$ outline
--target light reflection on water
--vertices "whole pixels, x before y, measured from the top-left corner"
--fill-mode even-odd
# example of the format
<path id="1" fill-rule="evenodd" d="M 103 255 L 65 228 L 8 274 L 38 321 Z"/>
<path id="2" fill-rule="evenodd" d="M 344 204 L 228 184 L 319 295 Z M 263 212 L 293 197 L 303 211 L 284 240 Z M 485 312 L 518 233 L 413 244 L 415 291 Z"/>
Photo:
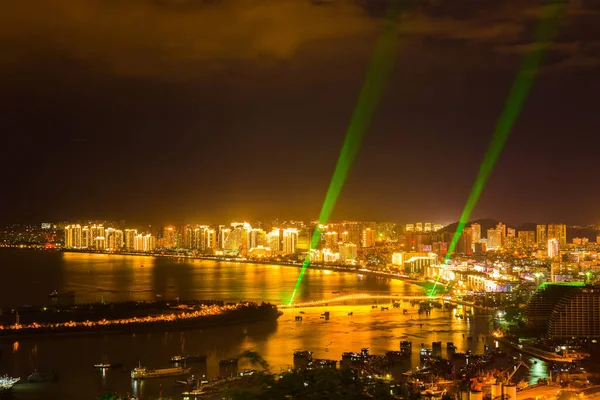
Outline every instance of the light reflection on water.
<path id="1" fill-rule="evenodd" d="M 128 371 L 110 370 L 103 374 L 91 367 L 107 354 L 111 362 L 123 362 L 126 368 L 136 367 L 138 363 L 153 368 L 168 367 L 170 356 L 183 352 L 206 354 L 208 358 L 205 366 L 193 365 L 195 375 L 218 375 L 218 361 L 251 349 L 259 352 L 272 365 L 274 372 L 293 363 L 293 350 L 306 349 L 314 352 L 314 357 L 340 360 L 343 352 L 369 347 L 372 354 L 382 354 L 389 350 L 398 350 L 401 339 L 414 342 L 412 359 L 394 369 L 394 375 L 418 365 L 421 342 L 430 349 L 433 341 L 443 341 L 442 355 L 447 356 L 445 342 L 454 342 L 459 351 L 471 350 L 482 354 L 485 344 L 494 345 L 488 331 L 490 317 L 473 310 L 473 318 L 467 318 L 469 309 L 445 310 L 434 309 L 430 315 L 421 314 L 406 301 L 400 307 L 382 311 L 366 303 L 304 309 L 303 322 L 296 322 L 294 318 L 300 310 L 290 309 L 275 323 L 247 324 L 208 330 L 130 335 L 114 335 L 24 339 L 15 346 L 20 350 L 13 354 L 10 350 L 12 343 L 0 342 L 4 355 L 0 360 L 0 374 L 7 373 L 25 378 L 35 368 L 42 372 L 53 370 L 59 373 L 60 381 L 39 386 L 24 384 L 14 388 L 18 398 L 33 399 L 45 394 L 50 398 L 73 399 L 92 398 L 107 392 L 137 392 L 155 396 L 162 390 L 164 395 L 178 395 L 182 389 L 173 385 L 175 377 L 133 384 Z M 15 277 L 10 286 L 0 292 L 0 305 L 37 304 L 49 301 L 47 294 L 53 290 L 76 291 L 77 302 L 139 300 L 153 300 L 158 293 L 165 298 L 239 300 L 282 302 L 288 299 L 299 272 L 297 268 L 276 266 L 159 258 L 66 253 L 0 252 L 0 265 L 7 265 Z M 353 274 L 308 270 L 297 301 L 313 300 L 339 296 L 336 292 L 398 293 L 402 295 L 422 294 L 422 288 L 401 282 L 367 277 L 360 278 Z M 545 377 L 545 363 L 540 362 L 532 366 L 530 380 L 537 382 L 538 377 Z M 319 318 L 324 311 L 330 311 L 332 317 L 327 321 Z M 379 301 L 379 306 L 390 305 L 388 301 Z M 240 368 L 253 367 L 241 361 Z M 463 314 L 465 318 L 456 318 L 456 312 Z M 515 376 L 528 373 L 520 370 Z"/>

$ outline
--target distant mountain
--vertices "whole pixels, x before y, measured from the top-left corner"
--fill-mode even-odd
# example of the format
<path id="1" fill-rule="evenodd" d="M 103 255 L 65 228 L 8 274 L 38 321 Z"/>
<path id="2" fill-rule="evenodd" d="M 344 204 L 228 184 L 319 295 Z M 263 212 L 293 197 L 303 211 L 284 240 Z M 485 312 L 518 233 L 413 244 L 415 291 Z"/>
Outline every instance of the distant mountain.
<path id="1" fill-rule="evenodd" d="M 487 237 L 487 229 L 491 229 L 496 227 L 499 221 L 491 219 L 478 219 L 470 222 L 466 224 L 466 227 L 470 227 L 472 223 L 477 223 L 481 225 L 481 232 L 483 238 Z M 452 233 L 456 232 L 458 226 L 458 222 L 449 225 L 441 229 L 441 231 L 446 232 L 452 232 Z M 513 226 L 508 226 L 511 227 Z"/>

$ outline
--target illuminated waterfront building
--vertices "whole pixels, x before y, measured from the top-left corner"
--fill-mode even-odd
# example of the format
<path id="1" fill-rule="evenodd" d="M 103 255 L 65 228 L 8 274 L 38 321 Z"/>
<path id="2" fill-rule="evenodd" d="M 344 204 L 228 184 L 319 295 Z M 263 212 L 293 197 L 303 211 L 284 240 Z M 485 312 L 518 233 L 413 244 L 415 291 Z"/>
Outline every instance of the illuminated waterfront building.
<path id="1" fill-rule="evenodd" d="M 600 286 L 581 286 L 574 290 L 568 291 L 556 304 L 553 309 L 548 322 L 548 336 L 555 338 L 581 338 L 586 339 L 595 338 L 600 338 Z"/>
<path id="2" fill-rule="evenodd" d="M 105 248 L 111 250 L 120 250 L 123 246 L 123 231 L 118 229 L 110 228 L 105 229 Z"/>
<path id="3" fill-rule="evenodd" d="M 264 230 L 255 228 L 249 232 L 248 237 L 248 248 L 266 247 L 267 243 L 266 237 L 266 233 Z"/>
<path id="4" fill-rule="evenodd" d="M 126 250 L 134 250 L 135 246 L 134 245 L 134 240 L 137 235 L 137 229 L 125 229 L 124 232 L 124 246 Z"/>
<path id="5" fill-rule="evenodd" d="M 406 224 L 405 227 L 405 232 L 412 232 L 416 229 L 414 229 L 414 224 Z"/>
<path id="6" fill-rule="evenodd" d="M 82 230 L 81 225 L 77 224 L 73 225 L 67 225 L 64 230 L 65 230 L 65 248 L 82 248 Z"/>
<path id="7" fill-rule="evenodd" d="M 233 251 L 241 251 L 243 247 L 245 241 L 244 232 L 243 226 L 236 226 L 231 232 L 228 236 L 225 242 L 224 246 L 224 250 Z"/>
<path id="8" fill-rule="evenodd" d="M 156 238 L 150 234 L 137 234 L 134 238 L 133 243 L 134 241 L 134 250 L 141 252 L 149 252 L 153 251 L 156 247 Z"/>
<path id="9" fill-rule="evenodd" d="M 223 227 L 219 232 L 219 242 L 220 248 L 224 249 L 225 248 L 225 244 L 227 241 L 227 239 L 231 233 L 231 229 Z"/>
<path id="10" fill-rule="evenodd" d="M 600 286 L 586 285 L 582 282 L 571 282 L 569 283 L 542 283 L 528 302 L 525 315 L 530 328 L 535 328 L 546 331 L 547 335 L 552 338 L 587 339 L 595 339 L 600 338 Z"/>
<path id="11" fill-rule="evenodd" d="M 400 252 L 398 253 L 393 253 L 392 256 L 392 264 L 398 266 L 402 267 L 404 262 L 404 253 Z"/>
<path id="12" fill-rule="evenodd" d="M 288 254 L 292 254 L 296 252 L 296 250 L 298 239 L 298 230 L 289 228 L 283 230 L 283 252 Z"/>
<path id="13" fill-rule="evenodd" d="M 367 248 L 374 247 L 375 243 L 375 233 L 371 228 L 367 228 L 362 231 L 362 239 L 361 243 L 363 247 Z"/>
<path id="14" fill-rule="evenodd" d="M 162 241 L 162 245 L 164 248 L 171 249 L 176 248 L 177 244 L 177 229 L 173 226 L 166 226 L 163 230 Z"/>
<path id="15" fill-rule="evenodd" d="M 82 248 L 92 248 L 93 246 L 93 240 L 89 226 L 83 226 L 82 229 Z"/>
<path id="16" fill-rule="evenodd" d="M 444 227 L 440 224 L 434 224 L 433 227 L 433 231 L 436 232 L 437 232 L 443 228 Z"/>
<path id="17" fill-rule="evenodd" d="M 432 230 L 432 224 L 427 222 L 427 223 L 424 224 L 424 232 L 431 232 Z"/>
<path id="18" fill-rule="evenodd" d="M 206 229 L 205 232 L 205 250 L 211 250 L 215 249 L 217 245 L 216 236 L 216 231 L 213 229 Z"/>
<path id="19" fill-rule="evenodd" d="M 547 242 L 547 229 L 546 225 L 537 225 L 536 228 L 536 239 L 537 247 L 540 248 L 546 248 Z"/>
<path id="20" fill-rule="evenodd" d="M 417 222 L 415 225 L 415 231 L 418 232 L 422 232 L 423 230 L 423 224 L 421 222 Z"/>
<path id="21" fill-rule="evenodd" d="M 549 240 L 554 239 L 558 240 L 560 246 L 564 246 L 567 242 L 566 229 L 566 225 L 562 224 L 549 224 L 547 230 L 547 237 Z"/>
<path id="22" fill-rule="evenodd" d="M 278 228 L 274 228 L 267 236 L 267 243 L 269 248 L 274 252 L 279 252 L 282 250 L 281 241 L 281 230 Z"/>
<path id="23" fill-rule="evenodd" d="M 326 232 L 325 235 L 325 248 L 331 249 L 333 251 L 337 251 L 338 247 L 339 238 L 337 232 Z"/>
<path id="24" fill-rule="evenodd" d="M 106 248 L 106 241 L 104 236 L 99 236 L 94 239 L 94 248 L 97 250 L 105 250 Z"/>
<path id="25" fill-rule="evenodd" d="M 333 252 L 329 249 L 323 249 L 322 253 L 323 255 L 323 262 L 328 263 L 334 263 L 338 262 L 340 257 L 339 253 L 335 252 Z"/>
<path id="26" fill-rule="evenodd" d="M 352 262 L 352 261 L 356 260 L 357 256 L 357 245 L 352 243 L 346 243 L 339 246 L 339 253 L 340 261 L 344 263 Z"/>

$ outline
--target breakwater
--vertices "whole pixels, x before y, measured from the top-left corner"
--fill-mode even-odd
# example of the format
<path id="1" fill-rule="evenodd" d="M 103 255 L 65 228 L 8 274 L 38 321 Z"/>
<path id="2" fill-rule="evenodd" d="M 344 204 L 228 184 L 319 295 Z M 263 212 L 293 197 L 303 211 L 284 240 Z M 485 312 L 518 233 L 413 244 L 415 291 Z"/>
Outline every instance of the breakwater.
<path id="1" fill-rule="evenodd" d="M 21 321 L 21 314 L 10 312 L 15 318 L 14 323 L 0 325 L 0 337 L 19 337 L 37 335 L 53 335 L 122 332 L 129 333 L 139 333 L 156 331 L 182 330 L 263 320 L 276 320 L 282 313 L 273 305 L 265 303 L 261 304 L 249 303 L 224 304 L 220 302 L 203 303 L 197 302 L 174 302 L 137 302 L 78 305 L 50 310 L 44 309 L 34 312 L 25 313 L 28 321 Z M 2 318 L 7 318 L 6 311 Z"/>

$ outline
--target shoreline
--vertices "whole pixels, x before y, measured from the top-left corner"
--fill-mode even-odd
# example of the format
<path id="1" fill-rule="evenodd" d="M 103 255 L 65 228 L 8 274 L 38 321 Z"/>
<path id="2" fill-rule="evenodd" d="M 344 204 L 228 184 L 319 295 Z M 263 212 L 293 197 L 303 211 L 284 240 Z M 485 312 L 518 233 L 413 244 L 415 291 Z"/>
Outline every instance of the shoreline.
<path id="1" fill-rule="evenodd" d="M 129 252 L 116 252 L 94 251 L 71 249 L 56 249 L 52 250 L 38 249 L 44 251 L 55 251 L 67 253 L 96 254 L 147 257 L 160 257 L 180 259 L 198 260 L 220 262 L 251 264 L 270 265 L 299 268 L 303 268 L 303 263 L 299 262 L 289 262 L 274 260 L 252 260 L 244 258 L 240 258 L 215 256 L 192 256 L 172 254 L 145 253 Z M 409 276 L 378 271 L 362 268 L 331 264 L 309 263 L 306 268 L 314 270 L 327 270 L 336 272 L 353 273 L 359 275 L 364 275 L 401 281 L 416 285 L 426 290 L 431 290 L 437 286 L 444 292 L 447 287 L 446 284 L 439 282 L 438 283 L 427 280 L 414 279 Z M 23 249 L 26 250 L 39 250 L 37 249 Z"/>

